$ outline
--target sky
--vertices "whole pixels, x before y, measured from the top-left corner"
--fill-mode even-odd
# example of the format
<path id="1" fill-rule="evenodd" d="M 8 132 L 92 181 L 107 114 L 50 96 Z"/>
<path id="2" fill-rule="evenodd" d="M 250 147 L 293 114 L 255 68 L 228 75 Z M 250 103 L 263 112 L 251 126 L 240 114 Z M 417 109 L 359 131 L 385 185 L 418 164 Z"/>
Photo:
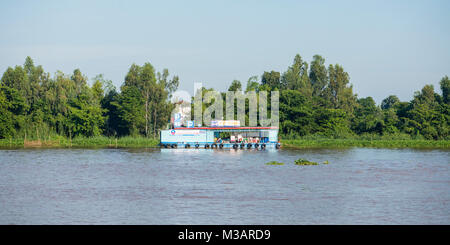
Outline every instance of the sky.
<path id="1" fill-rule="evenodd" d="M 204 87 L 225 91 L 234 79 L 241 81 L 244 87 L 249 77 L 256 75 L 260 77 L 264 71 L 278 71 L 282 73 L 291 65 L 296 54 L 300 54 L 304 60 L 310 63 L 314 55 L 318 54 L 325 58 L 326 64 L 341 64 L 350 76 L 350 82 L 359 97 L 372 96 L 378 104 L 389 95 L 395 94 L 403 101 L 411 100 L 414 93 L 427 84 L 433 84 L 436 92 L 440 93 L 439 82 L 442 77 L 450 74 L 450 1 L 344 1 L 232 1 L 114 1 L 110 0 L 98 1 L 45 1 L 1 0 L 0 5 L 0 73 L 4 72 L 8 67 L 23 64 L 27 55 L 53 75 L 58 70 L 70 75 L 77 67 L 90 79 L 99 74 L 110 80 L 119 88 L 131 64 L 142 65 L 149 61 L 158 72 L 167 67 L 171 75 L 178 75 L 180 79 L 179 89 L 193 93 L 194 82 L 202 82 Z"/>

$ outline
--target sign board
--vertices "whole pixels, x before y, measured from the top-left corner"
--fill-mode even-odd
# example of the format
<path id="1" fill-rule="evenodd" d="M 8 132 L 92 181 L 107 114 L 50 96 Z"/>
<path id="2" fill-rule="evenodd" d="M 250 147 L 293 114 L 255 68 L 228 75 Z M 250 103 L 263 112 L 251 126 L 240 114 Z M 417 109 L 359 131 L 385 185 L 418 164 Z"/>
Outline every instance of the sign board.
<path id="1" fill-rule="evenodd" d="M 215 121 L 211 121 L 211 127 L 239 127 L 240 125 L 240 121 L 238 120 L 213 120 Z"/>
<path id="2" fill-rule="evenodd" d="M 174 122 L 180 122 L 181 120 L 181 113 L 175 113 L 174 116 Z"/>
<path id="3" fill-rule="evenodd" d="M 174 136 L 178 135 L 191 136 L 202 134 L 206 133 L 205 132 L 200 130 L 178 130 L 172 129 L 170 132 L 170 134 Z"/>

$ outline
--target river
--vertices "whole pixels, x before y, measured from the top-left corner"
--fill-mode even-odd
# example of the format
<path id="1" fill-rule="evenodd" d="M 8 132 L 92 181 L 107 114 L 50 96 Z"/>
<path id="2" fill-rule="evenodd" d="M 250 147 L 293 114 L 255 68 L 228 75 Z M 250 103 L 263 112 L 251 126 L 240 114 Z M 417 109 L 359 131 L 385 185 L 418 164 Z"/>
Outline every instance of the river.
<path id="1" fill-rule="evenodd" d="M 352 148 L 347 149 L 263 150 L 156 149 L 0 149 L 0 224 L 446 224 L 450 224 L 450 150 L 440 150 Z M 293 163 L 298 157 L 318 162 L 330 161 L 328 165 L 322 164 L 315 166 L 297 166 Z M 264 164 L 272 159 L 286 164 L 279 166 Z"/>

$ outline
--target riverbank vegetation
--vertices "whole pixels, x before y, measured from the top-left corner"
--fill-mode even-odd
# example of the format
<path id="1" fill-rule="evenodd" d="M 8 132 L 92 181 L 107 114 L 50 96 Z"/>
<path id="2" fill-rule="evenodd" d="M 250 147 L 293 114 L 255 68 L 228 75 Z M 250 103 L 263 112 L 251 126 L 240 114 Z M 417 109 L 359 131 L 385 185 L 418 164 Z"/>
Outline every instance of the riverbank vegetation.
<path id="1" fill-rule="evenodd" d="M 119 147 L 159 147 L 159 139 L 148 138 L 141 136 L 130 136 L 118 137 L 96 136 L 90 137 L 78 136 L 72 139 L 62 136 L 54 136 L 54 137 L 26 139 L 22 138 L 8 138 L 0 139 L 0 147 L 9 147 L 13 148 L 22 147 L 56 147 L 54 148 L 63 147 Z M 313 139 L 309 137 L 292 140 L 281 139 L 282 148 L 288 149 L 303 148 L 340 148 L 361 147 L 384 148 L 429 148 L 450 149 L 450 140 L 436 140 L 414 139 L 391 139 L 365 138 L 341 139 L 317 138 Z"/>
<path id="2" fill-rule="evenodd" d="M 285 148 L 339 148 L 360 147 L 383 148 L 431 148 L 450 149 L 450 140 L 398 140 L 392 139 L 394 140 L 372 139 L 374 140 L 366 139 L 301 139 L 295 140 L 282 140 L 282 147 Z"/>
<path id="3" fill-rule="evenodd" d="M 159 140 L 140 136 L 135 137 L 127 136 L 117 138 L 113 137 L 100 136 L 90 137 L 78 136 L 71 139 L 66 137 L 60 136 L 53 137 L 42 139 L 30 139 L 26 140 L 19 138 L 0 139 L 0 147 L 7 148 L 14 148 L 21 147 L 32 148 L 36 147 L 51 148 L 59 148 L 80 147 L 93 148 L 97 147 L 106 148 L 108 147 L 113 148 L 123 148 L 146 147 L 157 147 L 159 144 Z"/>
<path id="4" fill-rule="evenodd" d="M 52 76 L 40 66 L 35 66 L 31 58 L 27 57 L 23 66 L 10 67 L 4 72 L 0 82 L 0 145 L 4 146 L 8 145 L 89 146 L 104 146 L 115 145 L 116 140 L 118 146 L 157 146 L 158 129 L 167 128 L 172 109 L 176 106 L 169 100 L 179 84 L 178 76 L 170 76 L 167 68 L 158 73 L 149 62 L 141 66 L 132 63 L 119 90 L 114 87 L 112 82 L 99 75 L 89 79 L 77 68 L 70 76 L 59 71 Z M 432 85 L 427 85 L 415 93 L 411 101 L 400 101 L 396 95 L 389 95 L 378 106 L 371 97 L 359 98 L 353 91 L 349 75 L 340 64 L 325 65 L 325 59 L 317 54 L 309 64 L 300 55 L 296 55 L 292 64 L 285 72 L 265 71 L 260 78 L 253 76 L 248 79 L 245 89 L 239 80 L 234 80 L 228 91 L 280 91 L 280 136 L 284 147 L 428 147 L 449 148 L 450 92 L 450 79 L 445 75 L 440 82 L 440 93 L 436 92 Z M 268 103 L 268 113 L 270 116 L 270 96 Z M 208 104 L 204 103 L 202 109 L 207 108 Z"/>

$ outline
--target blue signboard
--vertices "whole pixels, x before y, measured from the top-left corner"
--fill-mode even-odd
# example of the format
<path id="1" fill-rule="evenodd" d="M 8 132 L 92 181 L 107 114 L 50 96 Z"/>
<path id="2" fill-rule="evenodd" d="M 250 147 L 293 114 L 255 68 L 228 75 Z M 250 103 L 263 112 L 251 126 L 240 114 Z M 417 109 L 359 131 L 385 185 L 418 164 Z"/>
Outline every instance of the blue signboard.
<path id="1" fill-rule="evenodd" d="M 175 113 L 174 116 L 174 121 L 177 122 L 181 121 L 181 113 Z"/>

